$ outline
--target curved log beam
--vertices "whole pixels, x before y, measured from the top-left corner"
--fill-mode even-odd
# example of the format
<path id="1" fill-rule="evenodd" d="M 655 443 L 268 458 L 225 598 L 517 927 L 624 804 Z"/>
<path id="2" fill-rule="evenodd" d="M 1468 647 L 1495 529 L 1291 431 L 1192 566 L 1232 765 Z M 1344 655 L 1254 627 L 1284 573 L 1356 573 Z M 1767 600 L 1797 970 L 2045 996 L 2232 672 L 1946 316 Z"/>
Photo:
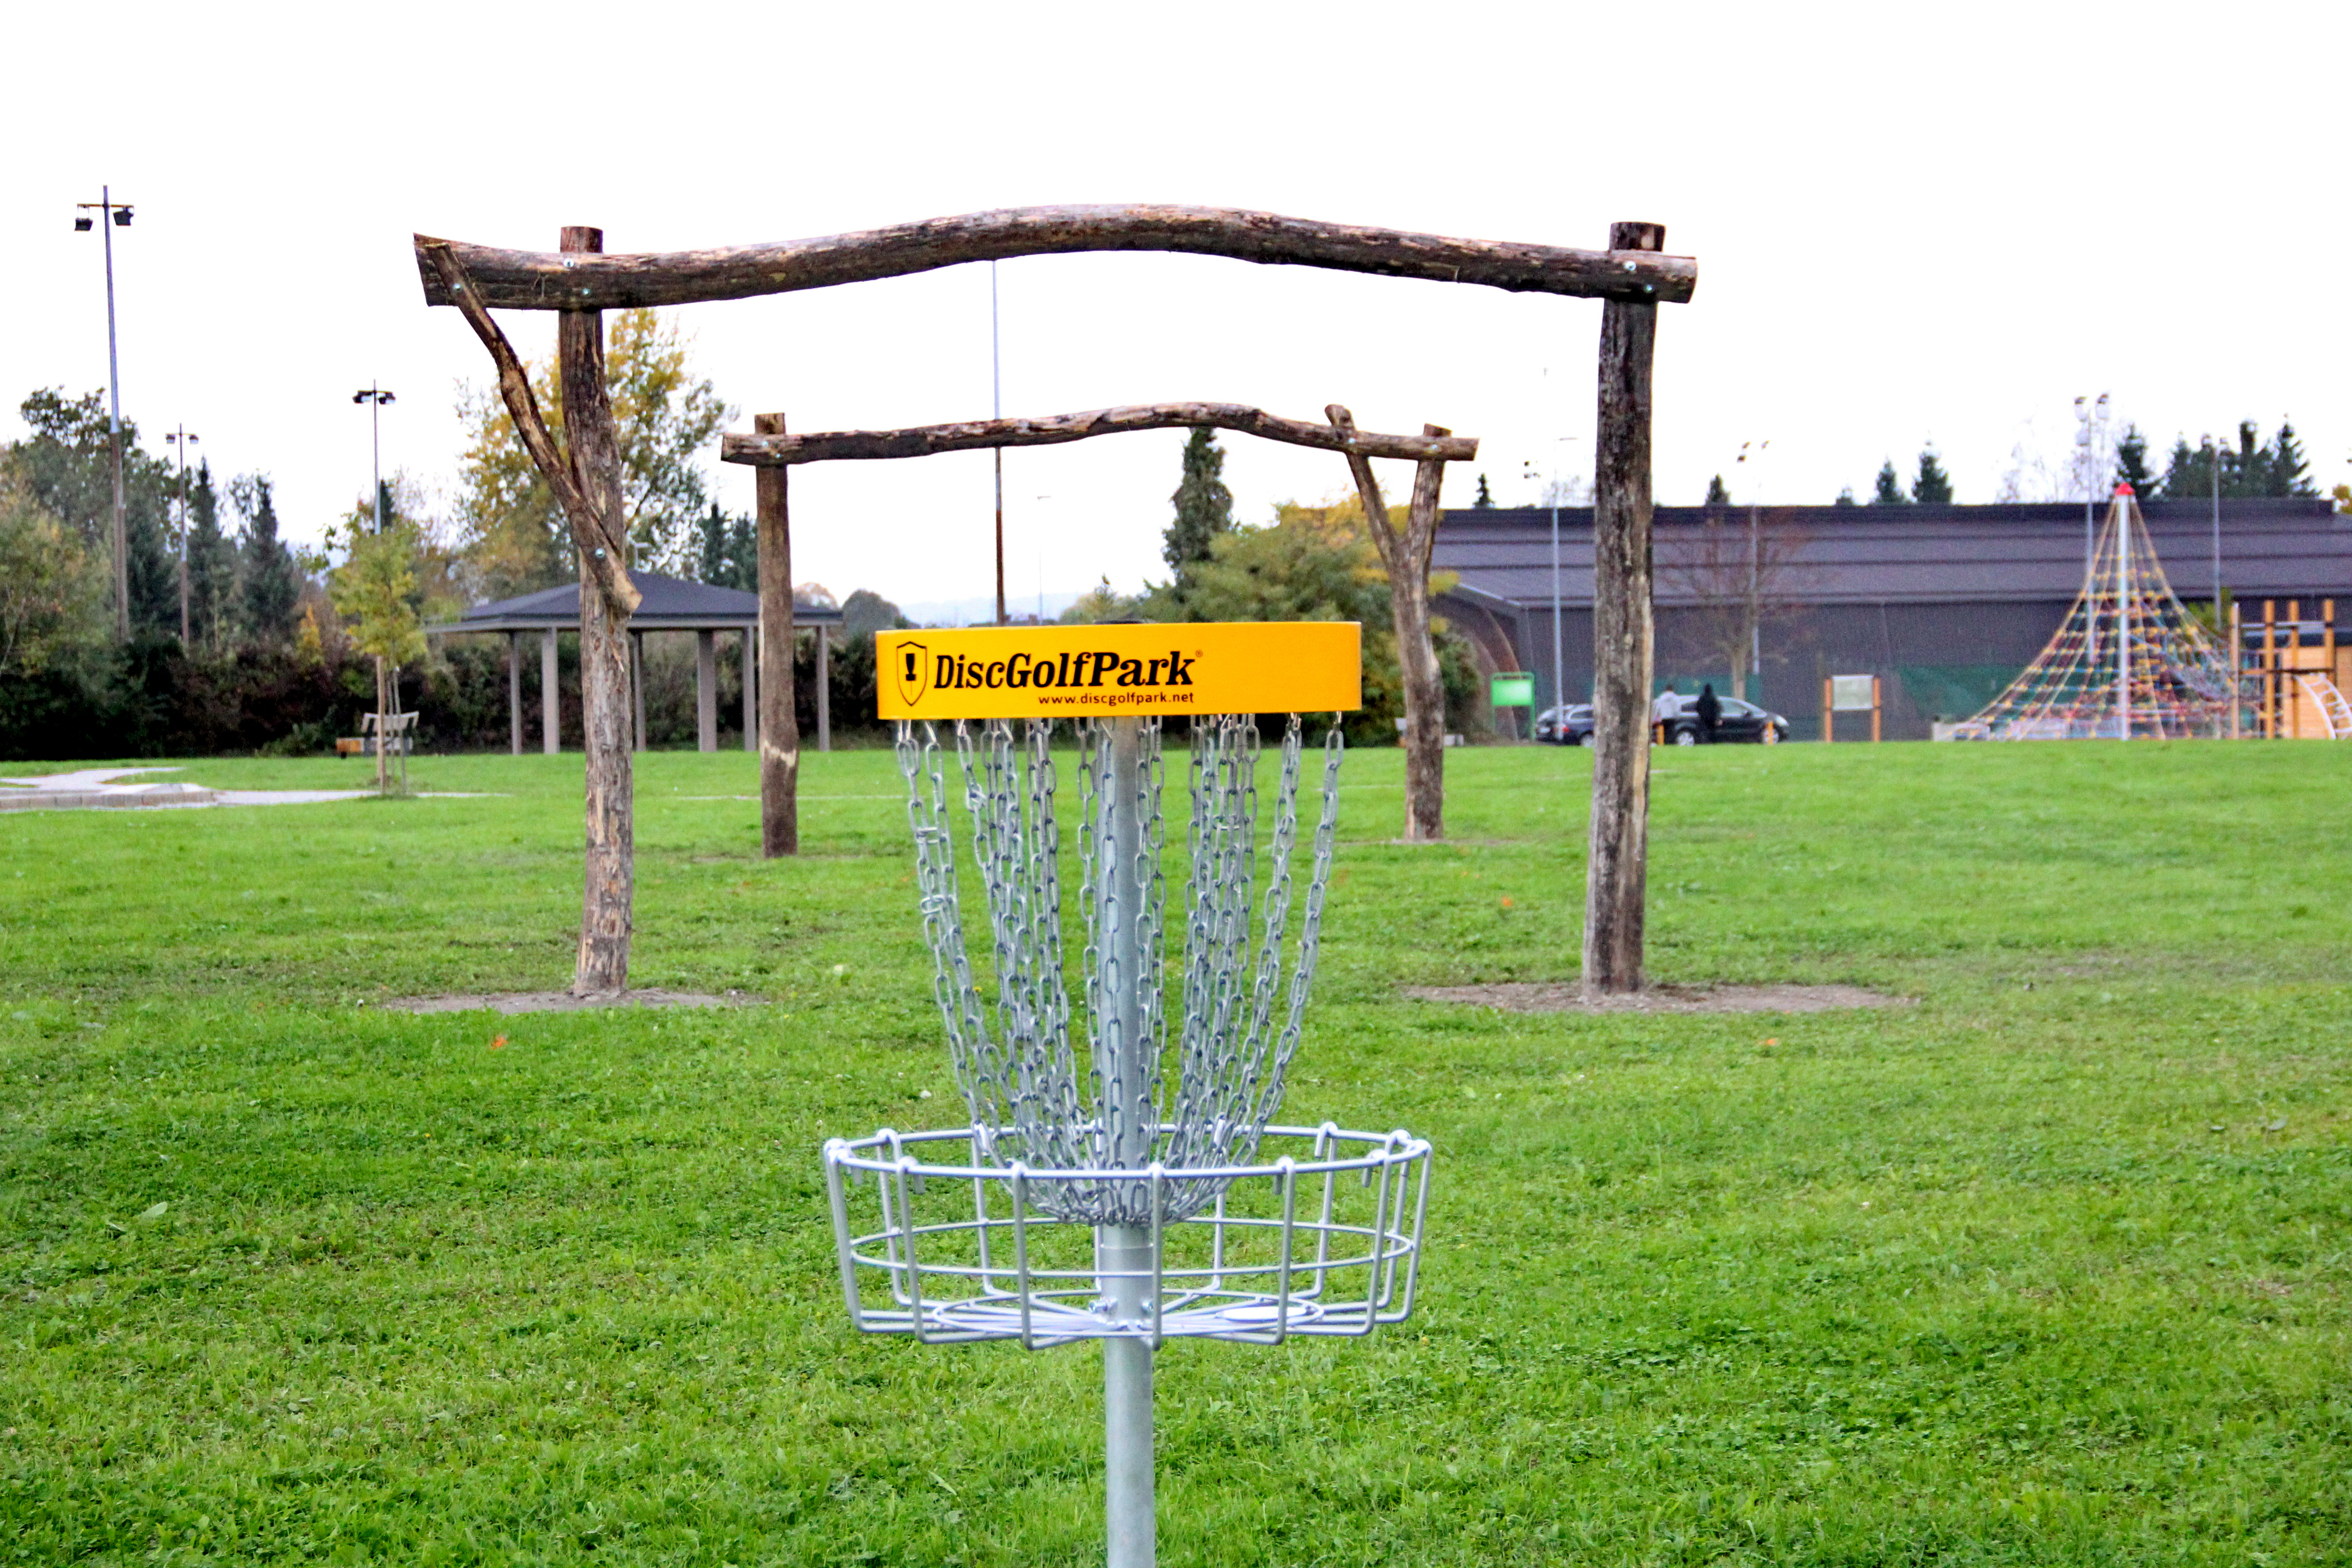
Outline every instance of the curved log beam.
<path id="1" fill-rule="evenodd" d="M 911 458 L 967 449 L 1061 444 L 1105 435 L 1173 427 L 1213 426 L 1295 445 L 1345 453 L 1353 458 L 1386 458 L 1422 462 L 1463 461 L 1476 456 L 1476 437 L 1385 435 L 1285 418 L 1248 405 L 1220 403 L 1183 402 L 1116 407 L 1046 417 L 980 420 L 891 430 L 763 435 L 729 434 L 723 437 L 721 460 L 768 468 L 820 461 Z"/>
<path id="2" fill-rule="evenodd" d="M 1685 302 L 1696 291 L 1696 259 L 1637 251 L 1601 251 L 1453 237 L 1297 218 L 1256 211 L 1144 204 L 1003 208 L 807 240 L 679 252 L 579 256 L 506 249 L 415 237 L 427 304 L 453 304 L 445 279 L 425 256 L 427 246 L 446 245 L 457 255 L 488 308 L 596 310 L 671 305 L 753 297 L 911 274 L 973 261 L 1089 251 L 1164 251 L 1221 256 L 1261 264 L 1304 266 L 1555 294 L 1654 302 Z"/>

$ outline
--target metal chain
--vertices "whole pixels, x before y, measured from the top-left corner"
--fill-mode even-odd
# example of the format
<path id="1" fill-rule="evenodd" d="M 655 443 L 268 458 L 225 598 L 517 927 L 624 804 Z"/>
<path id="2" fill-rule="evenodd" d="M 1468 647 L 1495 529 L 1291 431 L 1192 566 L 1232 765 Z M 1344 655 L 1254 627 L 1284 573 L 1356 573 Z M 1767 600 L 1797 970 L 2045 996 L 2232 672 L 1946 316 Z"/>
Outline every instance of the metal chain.
<path id="1" fill-rule="evenodd" d="M 1087 1052 L 1081 1063 L 1066 973 L 1053 723 L 1033 721 L 1018 742 L 1008 721 L 955 727 L 973 863 L 990 922 L 994 1006 L 983 1005 L 966 947 L 940 741 L 935 726 L 898 725 L 898 760 L 908 784 L 925 938 L 935 957 L 935 994 L 982 1159 L 1059 1170 L 1137 1166 L 1114 1152 L 1144 1149 L 1166 1168 L 1160 1219 L 1181 1219 L 1213 1203 L 1223 1184 L 1183 1171 L 1247 1162 L 1280 1101 L 1314 974 L 1335 835 L 1342 740 L 1336 727 L 1328 733 L 1305 898 L 1294 919 L 1298 795 L 1303 772 L 1302 721 L 1292 715 L 1282 741 L 1262 907 L 1256 896 L 1259 735 L 1249 715 L 1192 720 L 1181 961 L 1166 961 L 1164 761 L 1159 721 L 1142 721 L 1131 794 L 1119 792 L 1108 721 L 1077 721 L 1079 917 L 1086 935 L 1079 959 Z M 1150 1222 L 1148 1189 L 1139 1183 L 1054 1184 L 1048 1211 L 1076 1222 L 1129 1225 Z M 1133 832 L 1135 909 L 1119 908 L 1111 836 Z M 1171 1028 L 1165 992 L 1172 970 L 1184 991 Z M 1126 1040 L 1119 1003 L 1132 1000 L 1137 1039 Z M 1141 973 L 1104 948 L 1141 953 Z M 1126 1081 L 1127 1062 L 1141 1063 L 1149 1081 Z"/>

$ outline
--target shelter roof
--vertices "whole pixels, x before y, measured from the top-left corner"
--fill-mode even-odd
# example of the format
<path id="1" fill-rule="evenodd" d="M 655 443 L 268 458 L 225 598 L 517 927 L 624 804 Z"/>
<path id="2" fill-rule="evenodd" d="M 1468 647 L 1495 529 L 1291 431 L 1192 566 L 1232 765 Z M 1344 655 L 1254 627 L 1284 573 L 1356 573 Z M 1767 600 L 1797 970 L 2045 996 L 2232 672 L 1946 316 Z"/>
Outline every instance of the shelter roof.
<path id="1" fill-rule="evenodd" d="M 2000 506 L 1768 506 L 1759 509 L 1769 526 L 1794 538 L 1769 594 L 1807 605 L 2071 601 L 2084 574 L 2083 505 L 2075 502 Z M 2336 513 L 2326 500 L 2263 500 L 2221 501 L 2222 581 L 2238 598 L 2336 595 L 2352 601 L 2352 516 Z M 1525 609 L 1549 605 L 1553 592 L 1550 510 L 1542 508 L 1448 510 L 1436 534 L 1432 568 L 1457 574 L 1463 589 Z M 1661 507 L 1654 510 L 1655 601 L 1670 607 L 1717 595 L 1703 590 L 1708 574 L 1745 576 L 1748 507 Z M 2211 597 L 2212 512 L 2208 501 L 2156 501 L 2142 507 L 2151 540 L 2178 595 L 2188 601 Z M 1592 509 L 1559 510 L 1561 599 L 1566 605 L 1586 608 L 1592 600 Z M 1709 518 L 1735 537 L 1709 533 Z"/>
<path id="2" fill-rule="evenodd" d="M 628 574 L 643 600 L 629 624 L 634 630 L 724 630 L 755 627 L 760 614 L 757 594 L 693 582 L 645 570 Z M 425 628 L 436 633 L 576 630 L 580 624 L 580 589 L 577 582 L 469 607 L 457 619 Z M 797 626 L 838 626 L 844 617 L 839 607 L 795 600 L 793 616 Z"/>

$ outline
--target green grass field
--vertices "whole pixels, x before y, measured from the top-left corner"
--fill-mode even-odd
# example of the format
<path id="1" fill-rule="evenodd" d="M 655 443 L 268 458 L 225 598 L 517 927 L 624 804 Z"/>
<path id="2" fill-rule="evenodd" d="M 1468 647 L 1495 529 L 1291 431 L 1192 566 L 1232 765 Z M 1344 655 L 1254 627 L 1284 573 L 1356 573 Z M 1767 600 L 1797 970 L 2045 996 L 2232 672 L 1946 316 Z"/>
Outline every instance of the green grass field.
<path id="1" fill-rule="evenodd" d="M 1190 1564 L 2352 1563 L 2352 747 L 2194 744 L 1726 748 L 1663 754 L 1655 788 L 1651 954 L 1657 979 L 1857 982 L 1920 998 L 1901 1011 L 1766 1017 L 1528 1017 L 1401 1000 L 1398 985 L 1575 975 L 1587 757 L 1499 748 L 1449 756 L 1448 846 L 1400 847 L 1400 753 L 1351 755 L 1320 978 L 1286 1116 L 1423 1131 L 1439 1149 L 1421 1311 L 1370 1342 L 1172 1346 L 1160 1360 L 1161 1561 Z M 636 984 L 763 995 L 743 1009 L 512 1017 L 385 1014 L 384 996 L 566 984 L 578 907 L 579 759 L 420 759 L 417 786 L 495 795 L 255 809 L 0 816 L 0 1562 L 1061 1565 L 1100 1562 L 1097 1356 L 861 1340 L 845 1326 L 814 1153 L 826 1135 L 957 1118 L 915 915 L 904 809 L 887 754 L 811 757 L 799 859 L 759 861 L 749 758 L 667 753 L 640 759 Z M 349 761 L 193 763 L 186 777 L 232 788 L 352 785 Z"/>

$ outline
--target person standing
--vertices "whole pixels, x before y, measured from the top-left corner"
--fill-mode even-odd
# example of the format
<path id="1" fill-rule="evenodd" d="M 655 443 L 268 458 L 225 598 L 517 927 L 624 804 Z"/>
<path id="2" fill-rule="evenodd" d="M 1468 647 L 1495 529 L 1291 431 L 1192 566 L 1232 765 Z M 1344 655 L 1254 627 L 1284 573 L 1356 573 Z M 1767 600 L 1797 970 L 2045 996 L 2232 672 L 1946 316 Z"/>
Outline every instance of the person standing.
<path id="1" fill-rule="evenodd" d="M 1717 728 L 1722 715 L 1722 706 L 1710 682 L 1705 684 L 1695 707 L 1701 731 L 1700 738 L 1703 743 L 1715 743 L 1717 738 Z"/>

